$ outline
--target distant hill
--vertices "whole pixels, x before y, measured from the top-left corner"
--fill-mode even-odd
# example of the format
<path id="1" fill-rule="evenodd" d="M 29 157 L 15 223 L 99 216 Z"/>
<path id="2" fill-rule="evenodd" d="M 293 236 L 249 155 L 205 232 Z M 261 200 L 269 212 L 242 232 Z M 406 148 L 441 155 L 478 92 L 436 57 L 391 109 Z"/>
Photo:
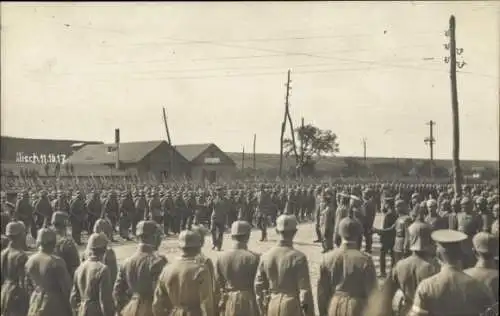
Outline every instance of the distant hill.
<path id="1" fill-rule="evenodd" d="M 428 164 L 428 159 L 394 158 L 368 157 L 366 163 L 368 168 L 379 168 L 382 166 L 391 166 L 396 167 L 410 171 L 412 168 Z M 320 159 L 316 166 L 316 170 L 323 171 L 337 172 L 349 166 L 353 162 L 363 166 L 364 162 L 362 157 L 348 157 L 338 156 L 336 157 L 329 157 Z M 279 154 L 272 154 L 256 153 L 256 169 L 272 169 L 279 168 Z M 462 160 L 461 165 L 465 173 L 478 169 L 484 169 L 486 168 L 498 171 L 499 167 L 498 161 Z M 451 170 L 452 166 L 452 160 L 435 160 L 435 166 Z M 238 168 L 242 168 L 242 153 L 227 153 L 236 163 Z M 284 157 L 283 162 L 283 169 L 295 166 L 294 157 Z M 245 168 L 252 168 L 252 154 L 248 152 L 245 156 Z"/>

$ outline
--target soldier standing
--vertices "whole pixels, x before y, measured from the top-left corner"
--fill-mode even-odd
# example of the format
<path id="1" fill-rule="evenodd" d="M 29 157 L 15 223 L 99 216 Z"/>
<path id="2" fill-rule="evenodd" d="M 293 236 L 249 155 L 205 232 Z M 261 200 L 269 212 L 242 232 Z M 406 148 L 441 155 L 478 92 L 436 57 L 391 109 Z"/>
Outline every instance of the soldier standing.
<path id="1" fill-rule="evenodd" d="M 260 241 L 267 241 L 267 235 L 268 217 L 271 211 L 272 207 L 272 201 L 269 194 L 265 189 L 264 185 L 260 185 L 260 191 L 257 197 L 256 214 L 257 227 L 261 230 L 261 237 Z"/>
<path id="2" fill-rule="evenodd" d="M 152 315 L 157 316 L 180 316 L 184 315 L 201 316 L 213 316 L 218 315 L 214 309 L 212 291 L 212 280 L 209 272 L 203 264 L 200 264 L 196 258 L 201 248 L 201 242 L 200 235 L 195 232 L 187 230 L 180 233 L 179 238 L 179 246 L 182 251 L 182 256 L 177 259 L 172 263 L 165 266 L 158 280 L 154 294 L 154 299 L 152 303 Z M 151 314 L 140 314 L 149 316 Z"/>
<path id="3" fill-rule="evenodd" d="M 375 288 L 377 284 L 375 267 L 370 255 L 363 253 L 359 250 L 359 239 L 362 233 L 362 226 L 360 222 L 352 217 L 352 211 L 350 216 L 343 219 L 339 225 L 339 234 L 342 240 L 340 247 L 324 255 L 320 267 L 320 275 L 318 281 L 318 306 L 320 316 L 361 316 L 368 299 Z"/>
<path id="4" fill-rule="evenodd" d="M 119 206 L 117 198 L 116 193 L 115 191 L 111 191 L 111 192 L 104 202 L 103 206 L 104 210 L 104 213 L 109 220 L 113 229 L 113 235 L 112 235 L 110 240 L 114 242 L 113 236 L 116 229 L 116 227 L 119 215 Z"/>
<path id="5" fill-rule="evenodd" d="M 464 197 L 461 201 L 461 212 L 457 214 L 457 223 L 458 231 L 462 232 L 467 235 L 467 239 L 464 241 L 463 246 L 464 255 L 463 262 L 463 269 L 469 268 L 474 266 L 476 262 L 476 259 L 474 255 L 473 248 L 472 239 L 474 235 L 481 231 L 482 226 L 481 221 L 478 215 L 473 212 L 473 206 L 472 202 L 468 197 Z"/>
<path id="6" fill-rule="evenodd" d="M 318 187 L 314 192 L 314 210 L 315 230 L 317 238 L 312 242 L 316 243 L 320 243 L 322 242 L 321 235 L 320 224 L 321 204 L 323 199 L 322 196 L 322 192 L 320 187 Z"/>
<path id="7" fill-rule="evenodd" d="M 48 198 L 47 192 L 43 189 L 40 193 L 40 195 L 39 199 L 35 202 L 34 207 L 34 212 L 36 216 L 35 224 L 37 228 L 39 228 L 43 227 L 44 223 L 50 221 L 53 212 L 52 207 Z"/>
<path id="8" fill-rule="evenodd" d="M 410 316 L 437 315 L 479 315 L 496 302 L 491 293 L 485 285 L 467 275 L 461 270 L 462 250 L 462 243 L 468 238 L 465 234 L 458 231 L 448 230 L 437 230 L 432 233 L 431 237 L 436 242 L 438 258 L 442 262 L 440 272 L 432 276 L 421 281 L 417 288 L 412 307 L 408 315 Z"/>
<path id="9" fill-rule="evenodd" d="M 5 316 L 23 316 L 27 314 L 29 303 L 29 291 L 28 287 L 29 283 L 25 275 L 25 265 L 28 259 L 28 255 L 24 251 L 26 240 L 26 232 L 23 222 L 8 222 L 6 229 L 6 233 L 9 243 L 6 249 L 2 250 L 0 259 L 1 265 L 1 294 L 0 315 Z"/>
<path id="10" fill-rule="evenodd" d="M 110 243 L 108 242 L 106 251 L 103 256 L 102 261 L 108 268 L 110 272 L 111 282 L 114 286 L 118 271 L 118 267 L 116 255 Z M 105 234 L 109 241 L 113 233 L 112 225 L 104 217 L 104 213 L 102 213 L 101 218 L 97 220 L 93 228 L 93 233 L 97 233 L 97 234 L 101 233 Z M 82 259 L 85 260 L 86 256 L 84 252 Z"/>
<path id="11" fill-rule="evenodd" d="M 251 227 L 249 223 L 245 221 L 241 218 L 232 224 L 231 231 L 231 235 L 234 242 L 234 248 L 223 253 L 216 262 L 216 281 L 222 293 L 219 309 L 222 316 L 232 316 L 237 315 L 258 316 L 258 309 L 255 298 L 255 294 L 253 284 L 257 270 L 260 256 L 252 251 L 248 250 L 248 242 L 251 232 Z"/>
<path id="12" fill-rule="evenodd" d="M 120 210 L 120 214 L 119 229 L 120 235 L 123 239 L 130 240 L 129 231 L 132 221 L 136 216 L 135 206 L 130 192 L 126 192 L 123 198 L 120 202 L 119 208 Z"/>
<path id="13" fill-rule="evenodd" d="M 90 235 L 92 233 L 95 223 L 100 217 L 102 209 L 102 205 L 99 197 L 99 192 L 95 191 L 91 194 L 91 199 L 87 200 L 86 207 L 88 211 L 87 227 L 87 231 Z"/>
<path id="14" fill-rule="evenodd" d="M 136 213 L 136 217 L 133 219 L 132 224 L 132 233 L 135 235 L 137 223 L 144 219 L 146 215 L 148 212 L 148 204 L 145 197 L 144 191 L 141 190 L 138 195 L 138 196 L 134 202 Z"/>
<path id="15" fill-rule="evenodd" d="M 29 278 L 33 283 L 34 290 L 31 295 L 28 316 L 72 316 L 72 311 L 69 302 L 69 296 L 71 291 L 72 281 L 65 263 L 63 259 L 54 255 L 54 251 L 57 237 L 54 230 L 43 228 L 38 231 L 37 242 L 39 248 L 38 252 L 31 256 L 24 267 Z"/>
<path id="16" fill-rule="evenodd" d="M 322 200 L 320 204 L 319 227 L 321 235 L 322 245 L 323 249 L 323 253 L 333 249 L 333 239 L 335 224 L 335 210 L 332 201 L 334 198 L 330 189 L 325 189 Z"/>
<path id="17" fill-rule="evenodd" d="M 149 201 L 148 205 L 152 220 L 158 224 L 159 225 L 161 225 L 163 221 L 163 214 L 161 206 L 161 203 L 158 194 L 156 192 L 152 194 L 152 198 Z"/>
<path id="18" fill-rule="evenodd" d="M 81 239 L 81 235 L 83 230 L 87 214 L 85 198 L 82 192 L 77 192 L 75 198 L 71 201 L 70 206 L 69 212 L 71 227 L 72 228 L 71 232 L 73 240 L 75 241 L 77 245 L 82 245 Z"/>
<path id="19" fill-rule="evenodd" d="M 112 297 L 112 290 L 113 286 L 109 269 L 105 264 L 101 262 L 106 251 L 108 242 L 107 237 L 103 234 L 94 234 L 89 237 L 87 247 L 87 258 L 77 269 L 75 273 L 72 291 L 71 290 L 70 301 L 74 316 L 115 316 L 114 304 Z"/>
<path id="20" fill-rule="evenodd" d="M 397 215 L 394 210 L 394 200 L 391 196 L 386 196 L 384 202 L 383 214 L 382 227 L 381 229 L 375 229 L 375 232 L 380 235 L 381 250 L 380 248 L 380 277 L 386 277 L 386 257 L 389 253 L 391 260 L 391 268 L 393 268 L 395 264 L 395 259 L 393 250 L 395 242 L 395 224 L 397 220 Z"/>
<path id="21" fill-rule="evenodd" d="M 498 298 L 499 296 L 499 273 L 494 258 L 498 250 L 498 238 L 486 232 L 480 232 L 473 237 L 474 251 L 478 260 L 474 267 L 464 270 L 464 272 L 487 286 L 491 290 L 493 297 Z"/>
<path id="22" fill-rule="evenodd" d="M 391 314 L 392 304 L 394 297 L 399 289 L 401 295 L 396 305 L 396 315 L 406 316 L 413 303 L 413 300 L 418 284 L 423 280 L 434 275 L 439 272 L 440 267 L 438 262 L 433 255 L 434 251 L 431 237 L 432 227 L 428 224 L 420 220 L 411 224 L 408 228 L 409 251 L 412 251 L 412 255 L 398 262 L 387 279 L 382 287 L 382 299 L 373 304 L 372 308 L 376 310 L 380 316 Z"/>
<path id="23" fill-rule="evenodd" d="M 169 229 L 171 225 L 171 214 L 173 207 L 173 203 L 169 193 L 168 192 L 164 194 L 164 195 L 160 200 L 162 212 L 163 212 L 163 233 L 167 236 L 169 233 Z"/>
<path id="24" fill-rule="evenodd" d="M 297 230 L 297 221 L 294 215 L 281 215 L 277 220 L 276 230 L 280 237 L 279 244 L 262 255 L 257 272 L 255 283 L 255 289 L 258 305 L 261 315 L 274 316 L 295 316 L 299 315 L 308 316 L 314 315 L 314 307 L 307 258 L 303 253 L 293 248 L 293 240 Z"/>
<path id="25" fill-rule="evenodd" d="M 80 259 L 79 254 L 74 241 L 67 236 L 67 221 L 68 217 L 67 213 L 59 212 L 55 212 L 52 217 L 51 222 L 57 237 L 56 245 L 54 250 L 54 254 L 58 256 L 64 260 L 66 267 L 71 278 L 73 277 L 75 271 L 80 263 Z"/>
<path id="26" fill-rule="evenodd" d="M 403 200 L 399 200 L 395 202 L 395 206 L 398 217 L 395 223 L 395 240 L 393 249 L 394 253 L 394 259 L 395 263 L 405 258 L 409 253 L 409 243 L 407 233 L 408 228 L 411 224 L 412 220 L 408 213 L 405 202 Z"/>
<path id="27" fill-rule="evenodd" d="M 213 208 L 211 216 L 211 229 L 213 246 L 212 249 L 217 249 L 217 252 L 221 250 L 223 240 L 223 236 L 225 229 L 225 225 L 227 218 L 227 203 L 220 191 L 219 189 L 216 194 L 215 198 L 212 204 Z"/>
<path id="28" fill-rule="evenodd" d="M 23 222 L 27 231 L 31 231 L 33 238 L 36 238 L 36 229 L 32 229 L 33 219 L 33 208 L 30 202 L 28 192 L 24 191 L 20 197 L 16 202 L 14 213 L 14 218 L 19 220 Z"/>
<path id="29" fill-rule="evenodd" d="M 120 316 L 153 316 L 152 306 L 154 289 L 160 274 L 163 268 L 167 262 L 166 258 L 155 253 L 161 241 L 159 226 L 153 221 L 147 220 L 138 223 L 136 234 L 140 242 L 136 253 L 127 259 L 120 267 L 117 279 L 114 285 L 113 296 L 117 312 Z"/>
<path id="30" fill-rule="evenodd" d="M 340 204 L 337 208 L 335 212 L 335 219 L 334 240 L 336 246 L 340 246 L 341 240 L 339 233 L 338 225 L 342 219 L 348 216 L 349 210 L 350 196 L 345 193 L 346 192 L 341 192 L 339 195 L 340 201 L 339 205 Z"/>
<path id="31" fill-rule="evenodd" d="M 372 246 L 373 240 L 372 236 L 373 232 L 373 225 L 376 214 L 376 204 L 374 201 L 374 196 L 373 190 L 367 189 L 363 191 L 363 203 L 361 207 L 363 216 L 363 235 L 365 242 L 365 252 L 370 253 L 372 252 Z"/>

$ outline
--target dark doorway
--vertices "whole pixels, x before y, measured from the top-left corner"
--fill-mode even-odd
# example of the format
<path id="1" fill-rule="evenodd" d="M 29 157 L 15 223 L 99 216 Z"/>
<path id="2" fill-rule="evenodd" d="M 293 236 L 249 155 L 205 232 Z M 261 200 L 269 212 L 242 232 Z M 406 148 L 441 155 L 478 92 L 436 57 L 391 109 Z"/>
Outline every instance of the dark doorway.
<path id="1" fill-rule="evenodd" d="M 209 171 L 208 174 L 208 179 L 210 183 L 212 183 L 216 182 L 216 171 Z"/>

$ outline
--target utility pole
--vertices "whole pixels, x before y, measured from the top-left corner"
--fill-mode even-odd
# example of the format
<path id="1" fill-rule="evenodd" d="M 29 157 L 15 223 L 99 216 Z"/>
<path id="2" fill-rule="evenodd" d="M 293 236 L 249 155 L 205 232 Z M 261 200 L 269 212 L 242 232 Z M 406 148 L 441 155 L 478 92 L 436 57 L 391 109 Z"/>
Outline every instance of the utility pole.
<path id="1" fill-rule="evenodd" d="M 363 155 L 365 167 L 366 167 L 367 161 L 367 151 L 366 138 L 364 138 L 362 139 L 363 147 Z"/>
<path id="2" fill-rule="evenodd" d="M 245 165 L 245 149 L 243 145 L 242 152 L 242 168 L 241 166 L 242 171 L 244 171 Z"/>
<path id="3" fill-rule="evenodd" d="M 433 127 L 436 123 L 433 121 L 431 120 L 426 124 L 429 125 L 430 130 L 429 131 L 429 137 L 425 138 L 424 141 L 425 143 L 429 145 L 430 151 L 430 159 L 429 163 L 430 169 L 430 177 L 433 178 L 434 178 L 434 164 L 433 157 L 434 157 L 433 153 L 433 149 L 435 142 L 435 140 L 433 136 Z"/>
<path id="4" fill-rule="evenodd" d="M 163 117 L 165 128 L 166 130 L 168 143 L 170 147 L 169 153 L 170 155 L 170 167 L 169 176 L 171 176 L 173 175 L 174 163 L 174 159 L 175 155 L 174 150 L 175 150 L 171 141 L 168 125 L 167 121 L 167 117 L 165 108 L 163 106 Z"/>
<path id="5" fill-rule="evenodd" d="M 302 178 L 303 175 L 304 159 L 305 155 L 304 150 L 305 152 L 305 144 L 304 137 L 305 139 L 304 128 L 304 119 L 302 116 L 301 121 L 301 131 L 299 135 L 300 137 L 300 154 L 299 169 L 299 173 Z"/>
<path id="6" fill-rule="evenodd" d="M 284 133 L 285 135 L 287 117 L 289 100 L 290 91 L 291 87 L 290 86 L 291 82 L 290 75 L 291 77 L 291 72 L 292 71 L 288 70 L 287 77 L 286 89 L 285 104 L 285 108 L 283 121 L 281 125 L 280 144 L 280 157 L 279 174 L 280 178 L 282 174 L 283 156 L 283 149 Z M 293 128 L 292 130 L 292 135 L 293 133 Z"/>
<path id="7" fill-rule="evenodd" d="M 463 68 L 466 64 L 464 61 L 457 63 L 456 56 L 463 54 L 463 48 L 457 49 L 456 46 L 456 37 L 455 39 L 456 23 L 455 18 L 452 14 L 449 20 L 449 30 L 444 34 L 450 38 L 449 44 L 445 44 L 445 48 L 450 51 L 450 56 L 445 58 L 445 62 L 450 64 L 451 99 L 452 103 L 453 141 L 453 166 L 454 186 L 455 196 L 461 196 L 462 192 L 462 175 L 459 156 L 460 150 L 459 117 L 458 101 L 457 82 L 456 76 L 457 68 Z"/>
<path id="8" fill-rule="evenodd" d="M 255 172 L 256 169 L 256 134 L 254 134 L 253 143 L 253 168 Z"/>

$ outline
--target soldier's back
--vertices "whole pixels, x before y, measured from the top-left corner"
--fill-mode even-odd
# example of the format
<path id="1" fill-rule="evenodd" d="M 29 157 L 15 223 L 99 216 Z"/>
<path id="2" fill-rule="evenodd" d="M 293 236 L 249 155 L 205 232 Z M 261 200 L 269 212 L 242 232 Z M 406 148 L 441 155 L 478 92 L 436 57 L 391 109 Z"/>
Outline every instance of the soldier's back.
<path id="1" fill-rule="evenodd" d="M 28 290 L 25 285 L 24 274 L 24 270 L 28 257 L 24 251 L 8 247 L 2 251 L 0 256 L 1 270 L 1 294 L 0 315 L 25 315 L 27 311 L 29 302 Z"/>
<path id="2" fill-rule="evenodd" d="M 424 314 L 421 311 L 427 311 L 426 315 L 441 316 L 463 316 L 478 315 L 482 313 L 494 303 L 494 299 L 488 289 L 482 284 L 457 268 L 446 265 L 442 267 L 440 272 L 435 275 L 421 281 L 417 288 L 412 309 L 418 315 Z"/>
<path id="3" fill-rule="evenodd" d="M 498 299 L 499 291 L 499 271 L 495 268 L 491 268 L 476 266 L 471 268 L 464 270 L 464 273 L 470 276 L 480 282 L 484 284 L 488 287 L 492 293 L 494 297 Z"/>
<path id="4" fill-rule="evenodd" d="M 54 250 L 54 254 L 64 260 L 67 269 L 70 276 L 73 277 L 75 271 L 80 264 L 80 258 L 78 250 L 75 243 L 71 237 L 65 236 L 58 236 L 55 249 Z"/>
<path id="5" fill-rule="evenodd" d="M 253 284 L 259 262 L 260 256 L 257 254 L 248 250 L 242 249 L 232 249 L 223 253 L 216 262 L 216 271 L 217 275 L 222 275 L 227 284 L 226 287 L 230 289 L 253 292 Z"/>

